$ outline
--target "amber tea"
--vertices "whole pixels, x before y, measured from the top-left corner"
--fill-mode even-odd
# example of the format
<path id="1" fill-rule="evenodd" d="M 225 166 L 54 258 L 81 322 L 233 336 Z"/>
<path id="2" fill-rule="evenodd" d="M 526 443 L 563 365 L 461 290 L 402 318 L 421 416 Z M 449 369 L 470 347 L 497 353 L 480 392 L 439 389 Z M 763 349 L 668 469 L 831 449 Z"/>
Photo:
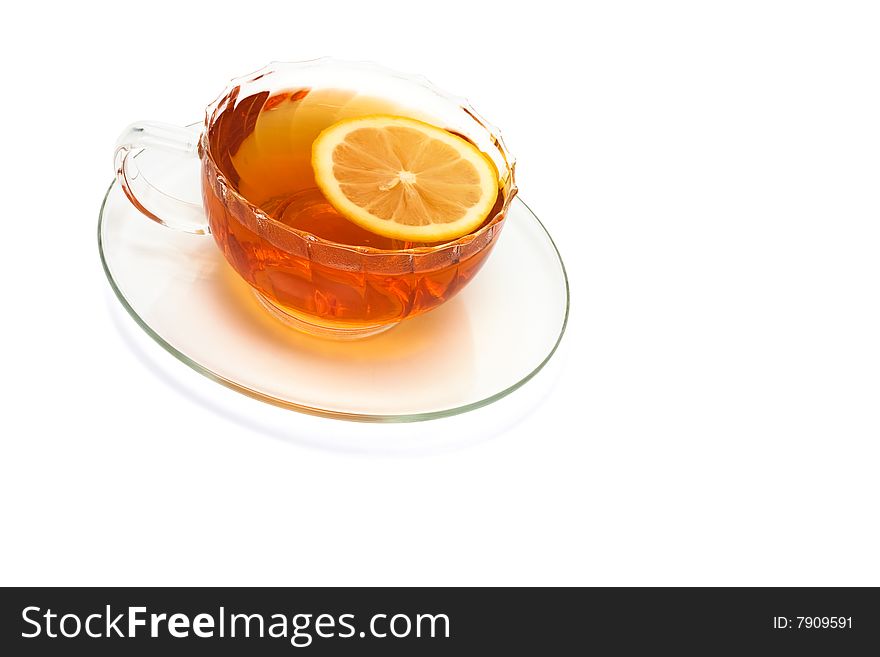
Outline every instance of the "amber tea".
<path id="1" fill-rule="evenodd" d="M 331 330 L 367 328 L 387 325 L 434 308 L 456 294 L 480 269 L 501 227 L 502 213 L 512 191 L 496 179 L 497 185 L 487 217 L 466 236 L 450 240 L 423 241 L 378 234 L 338 212 L 316 180 L 312 146 L 325 129 L 347 119 L 377 116 L 428 118 L 385 99 L 345 90 L 301 88 L 272 93 L 266 91 L 240 99 L 234 95 L 219 105 L 205 138 L 209 157 L 203 157 L 203 197 L 214 238 L 235 270 L 260 293 L 264 301 L 283 315 Z M 430 191 L 441 210 L 448 189 L 438 182 Z M 401 186 L 399 205 L 407 201 L 405 185 Z M 392 179 L 382 189 L 392 188 L 399 181 Z M 348 187 L 357 191 L 358 178 Z M 246 204 L 258 207 L 257 214 Z"/>

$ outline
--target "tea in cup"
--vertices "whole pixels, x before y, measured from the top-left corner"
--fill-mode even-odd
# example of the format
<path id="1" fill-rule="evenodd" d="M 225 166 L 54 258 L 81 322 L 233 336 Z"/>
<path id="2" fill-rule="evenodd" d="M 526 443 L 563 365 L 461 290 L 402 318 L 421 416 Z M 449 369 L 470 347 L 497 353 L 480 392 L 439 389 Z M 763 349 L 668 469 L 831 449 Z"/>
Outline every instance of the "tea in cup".
<path id="1" fill-rule="evenodd" d="M 497 240 L 516 190 L 513 162 L 499 135 L 464 101 L 440 91 L 423 78 L 401 75 L 371 64 L 324 59 L 298 63 L 276 63 L 234 81 L 207 109 L 204 124 L 196 129 L 145 122 L 131 125 L 120 139 L 115 158 L 118 180 L 129 199 L 148 217 L 173 228 L 211 235 L 230 266 L 253 288 L 262 304 L 277 318 L 307 333 L 340 339 L 360 338 L 388 329 L 403 320 L 434 309 L 457 294 L 479 271 Z M 145 180 L 134 156 L 144 148 L 161 148 L 201 159 L 202 207 L 186 204 L 162 193 Z"/>

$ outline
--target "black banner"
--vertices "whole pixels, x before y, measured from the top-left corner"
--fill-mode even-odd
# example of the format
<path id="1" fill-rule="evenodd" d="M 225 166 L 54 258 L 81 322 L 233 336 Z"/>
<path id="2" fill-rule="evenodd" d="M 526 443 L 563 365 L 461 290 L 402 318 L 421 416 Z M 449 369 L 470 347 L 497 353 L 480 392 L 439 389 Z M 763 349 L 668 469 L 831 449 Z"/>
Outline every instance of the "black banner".
<path id="1" fill-rule="evenodd" d="M 512 654 L 517 655 L 585 654 L 593 650 L 614 654 L 713 654 L 737 650 L 744 654 L 863 654 L 880 646 L 880 597 L 875 589 L 747 589 L 554 589 L 540 588 L 462 589 L 458 588 L 300 589 L 211 588 L 203 589 L 135 588 L 2 589 L 0 652 L 7 655 L 60 655 L 72 652 L 94 655 L 160 654 L 164 656 L 201 654 L 238 655 L 344 655 L 349 654 L 428 655 Z"/>

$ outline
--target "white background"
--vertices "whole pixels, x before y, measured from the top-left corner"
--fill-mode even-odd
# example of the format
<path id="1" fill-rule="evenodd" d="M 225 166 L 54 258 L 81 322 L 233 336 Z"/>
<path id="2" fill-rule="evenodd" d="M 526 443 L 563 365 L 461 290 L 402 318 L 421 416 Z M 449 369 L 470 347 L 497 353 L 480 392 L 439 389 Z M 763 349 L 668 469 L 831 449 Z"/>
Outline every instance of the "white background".
<path id="1" fill-rule="evenodd" d="M 100 11 L 79 3 L 23 3 L 8 11 L 1 28 L 2 344 L 3 425 L 0 458 L 0 581 L 4 584 L 617 584 L 880 584 L 878 519 L 880 414 L 880 19 L 870 3 L 764 2 L 710 3 L 250 2 L 107 3 Z M 559 242 L 572 282 L 572 321 L 554 367 L 501 411 L 462 417 L 457 444 L 445 444 L 427 424 L 418 450 L 384 430 L 287 414 L 281 419 L 139 344 L 132 320 L 118 311 L 99 264 L 94 230 L 101 198 L 112 176 L 111 151 L 119 131 L 136 118 L 191 123 L 230 79 L 277 59 L 305 59 L 328 54 L 425 74 L 442 87 L 467 97 L 504 132 L 517 159 L 521 193 Z M 541 388 L 541 405 L 524 413 Z"/>

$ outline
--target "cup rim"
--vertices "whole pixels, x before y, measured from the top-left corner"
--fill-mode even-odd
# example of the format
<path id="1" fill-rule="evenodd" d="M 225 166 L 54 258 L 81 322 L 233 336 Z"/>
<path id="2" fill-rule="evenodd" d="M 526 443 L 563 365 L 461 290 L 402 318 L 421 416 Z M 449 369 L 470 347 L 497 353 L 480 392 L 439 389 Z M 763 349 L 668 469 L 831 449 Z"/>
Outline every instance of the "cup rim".
<path id="1" fill-rule="evenodd" d="M 262 221 L 271 223 L 274 227 L 312 243 L 362 254 L 389 255 L 412 254 L 435 254 L 440 251 L 469 244 L 504 221 L 511 203 L 518 191 L 515 180 L 515 159 L 508 151 L 500 131 L 483 118 L 466 98 L 449 94 L 435 85 L 423 75 L 403 73 L 370 61 L 337 59 L 332 57 L 321 57 L 307 60 L 284 61 L 273 60 L 263 67 L 252 72 L 232 79 L 214 101 L 207 106 L 201 135 L 199 139 L 199 155 L 209 159 L 215 171 L 215 175 L 227 194 L 233 195 L 235 199 Z M 439 96 L 455 104 L 488 133 L 506 165 L 509 190 L 502 206 L 495 216 L 478 230 L 451 241 L 429 246 L 412 247 L 405 249 L 382 249 L 374 247 L 345 244 L 326 239 L 309 232 L 295 228 L 275 219 L 238 192 L 218 165 L 210 150 L 207 137 L 212 117 L 221 104 L 233 90 L 244 84 L 255 81 L 281 68 L 305 68 L 327 64 L 359 68 L 400 78 L 425 87 Z M 503 177 L 498 183 L 505 183 Z"/>

